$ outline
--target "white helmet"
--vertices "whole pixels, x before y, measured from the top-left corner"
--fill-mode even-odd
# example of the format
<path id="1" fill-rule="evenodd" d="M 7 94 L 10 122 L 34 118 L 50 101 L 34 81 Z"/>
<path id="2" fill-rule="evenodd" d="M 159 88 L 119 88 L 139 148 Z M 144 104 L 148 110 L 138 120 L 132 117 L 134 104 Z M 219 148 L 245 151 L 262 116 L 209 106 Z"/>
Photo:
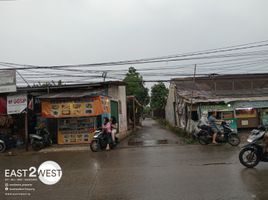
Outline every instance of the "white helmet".
<path id="1" fill-rule="evenodd" d="M 203 111 L 202 114 L 203 115 L 208 115 L 208 112 L 207 111 Z"/>

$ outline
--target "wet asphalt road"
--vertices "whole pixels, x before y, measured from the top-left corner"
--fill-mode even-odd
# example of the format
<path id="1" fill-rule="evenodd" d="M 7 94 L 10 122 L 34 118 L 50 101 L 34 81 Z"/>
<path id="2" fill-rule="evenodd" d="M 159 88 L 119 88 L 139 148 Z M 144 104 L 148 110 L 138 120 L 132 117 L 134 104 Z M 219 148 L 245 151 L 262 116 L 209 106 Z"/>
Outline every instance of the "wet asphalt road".
<path id="1" fill-rule="evenodd" d="M 124 200 L 145 199 L 155 200 L 159 199 L 168 200 L 178 199 L 201 200 L 241 199 L 245 200 L 258 199 L 268 199 L 268 163 L 261 163 L 254 169 L 246 169 L 240 165 L 238 159 L 239 147 L 232 147 L 228 145 L 217 146 L 185 145 L 180 144 L 179 138 L 173 134 L 161 128 L 151 120 L 145 120 L 143 129 L 138 131 L 135 135 L 122 142 L 121 146 L 114 151 L 93 153 L 88 151 L 64 152 L 42 153 L 26 154 L 14 156 L 0 156 L 1 182 L 0 181 L 1 194 L 0 199 L 26 199 L 43 200 L 56 199 L 73 200 L 98 199 L 102 200 L 111 199 L 120 199 Z M 21 197 L 17 198 L 4 196 L 4 177 L 3 170 L 6 169 L 28 168 L 32 165 L 38 167 L 42 162 L 48 160 L 52 160 L 58 162 L 62 168 L 63 172 L 62 178 L 58 184 L 50 186 L 45 185 L 39 181 L 34 184 L 36 191 L 32 192 L 31 197 Z M 158 140 L 166 142 L 158 144 Z M 133 141 L 137 142 L 137 146 Z"/>

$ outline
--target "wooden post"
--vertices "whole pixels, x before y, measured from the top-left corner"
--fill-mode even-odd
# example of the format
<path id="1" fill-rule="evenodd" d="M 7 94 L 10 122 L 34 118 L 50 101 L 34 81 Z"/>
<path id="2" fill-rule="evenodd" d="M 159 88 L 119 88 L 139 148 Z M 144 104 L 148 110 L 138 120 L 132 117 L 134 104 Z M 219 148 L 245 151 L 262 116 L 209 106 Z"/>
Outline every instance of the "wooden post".
<path id="1" fill-rule="evenodd" d="M 134 132 L 136 129 L 136 120 L 135 107 L 135 97 L 133 97 L 133 126 Z"/>
<path id="2" fill-rule="evenodd" d="M 189 123 L 191 127 L 191 123 L 192 117 L 191 119 L 193 104 L 193 99 L 194 91 L 195 83 L 196 69 L 196 63 L 194 67 L 193 81 L 193 85 L 191 99 L 190 113 L 190 117 L 188 119 L 190 118 L 190 123 Z"/>

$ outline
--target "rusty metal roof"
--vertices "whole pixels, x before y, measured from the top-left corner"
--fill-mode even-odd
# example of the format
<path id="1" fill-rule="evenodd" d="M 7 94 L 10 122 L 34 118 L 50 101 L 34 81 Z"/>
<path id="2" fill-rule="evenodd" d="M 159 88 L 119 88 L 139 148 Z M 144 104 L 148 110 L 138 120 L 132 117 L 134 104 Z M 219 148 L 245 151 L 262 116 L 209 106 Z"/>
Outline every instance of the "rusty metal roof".
<path id="1" fill-rule="evenodd" d="M 243 101 L 247 101 L 268 100 L 268 74 L 253 74 L 245 75 L 247 74 L 237 75 L 222 75 L 203 77 L 196 77 L 194 84 L 193 78 L 182 78 L 172 79 L 172 81 L 175 85 L 177 90 L 177 95 L 181 96 L 181 97 L 190 102 L 192 98 L 193 103 L 204 102 L 220 102 Z"/>

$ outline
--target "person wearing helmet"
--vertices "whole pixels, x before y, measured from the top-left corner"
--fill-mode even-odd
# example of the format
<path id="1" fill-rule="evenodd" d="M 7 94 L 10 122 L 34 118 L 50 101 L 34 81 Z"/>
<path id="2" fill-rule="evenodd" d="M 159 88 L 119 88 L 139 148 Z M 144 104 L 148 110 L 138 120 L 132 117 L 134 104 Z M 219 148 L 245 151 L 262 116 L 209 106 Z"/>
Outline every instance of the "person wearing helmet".
<path id="1" fill-rule="evenodd" d="M 197 126 L 202 129 L 204 130 L 208 130 L 207 131 L 210 135 L 211 131 L 211 129 L 208 119 L 208 113 L 207 111 L 203 111 L 201 115 L 201 117 L 199 121 Z"/>

